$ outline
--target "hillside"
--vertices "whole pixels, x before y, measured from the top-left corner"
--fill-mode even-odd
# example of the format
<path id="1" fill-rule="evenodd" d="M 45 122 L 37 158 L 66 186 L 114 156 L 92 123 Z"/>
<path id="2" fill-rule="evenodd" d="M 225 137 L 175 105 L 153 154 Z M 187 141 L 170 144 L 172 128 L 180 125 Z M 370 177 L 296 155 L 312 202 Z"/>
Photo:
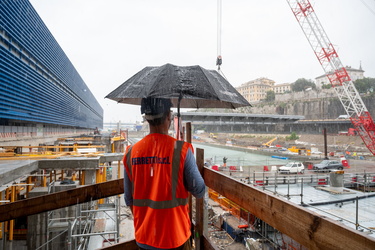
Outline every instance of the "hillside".
<path id="1" fill-rule="evenodd" d="M 304 118 L 308 120 L 323 119 L 334 119 L 341 115 L 346 114 L 346 112 L 344 108 L 333 89 L 321 90 L 316 91 L 314 90 L 303 92 L 296 92 L 284 94 L 277 94 L 274 102 L 268 102 L 252 103 L 252 107 L 248 108 L 244 108 L 244 112 L 256 114 L 268 114 L 291 115 L 301 115 L 306 117 Z M 375 99 L 373 94 L 362 95 L 362 100 L 373 118 L 375 117 Z"/>

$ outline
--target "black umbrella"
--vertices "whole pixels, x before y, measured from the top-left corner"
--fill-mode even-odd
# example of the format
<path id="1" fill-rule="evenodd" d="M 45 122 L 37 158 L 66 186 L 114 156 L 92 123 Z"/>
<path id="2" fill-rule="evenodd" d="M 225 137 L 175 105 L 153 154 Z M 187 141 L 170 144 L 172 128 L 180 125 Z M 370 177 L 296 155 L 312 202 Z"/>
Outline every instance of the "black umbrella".
<path id="1" fill-rule="evenodd" d="M 146 67 L 136 74 L 110 93 L 105 97 L 121 103 L 140 105 L 142 98 L 150 97 L 153 98 L 166 98 L 171 100 L 174 107 L 177 107 L 178 125 L 178 138 L 180 138 L 180 108 L 229 108 L 233 109 L 238 107 L 251 106 L 249 102 L 223 77 L 216 70 L 207 70 L 199 66 L 176 66 L 169 63 L 159 67 Z"/>
<path id="2" fill-rule="evenodd" d="M 234 108 L 246 106 L 251 106 L 249 102 L 223 77 L 216 70 L 208 70 L 198 66 L 176 66 L 169 63 L 159 67 L 146 67 L 136 74 L 110 93 L 105 97 L 121 103 L 140 105 L 142 98 L 150 97 L 159 98 L 166 98 L 171 99 L 174 107 L 183 108 Z"/>

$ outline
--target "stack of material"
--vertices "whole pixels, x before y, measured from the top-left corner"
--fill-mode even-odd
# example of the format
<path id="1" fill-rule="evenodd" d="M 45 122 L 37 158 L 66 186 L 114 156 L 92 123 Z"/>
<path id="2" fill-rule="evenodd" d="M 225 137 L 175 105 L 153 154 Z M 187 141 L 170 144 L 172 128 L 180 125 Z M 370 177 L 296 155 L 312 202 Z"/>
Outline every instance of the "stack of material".
<path id="1" fill-rule="evenodd" d="M 0 157 L 8 157 L 15 156 L 15 149 L 17 148 L 13 147 L 3 147 L 5 148 L 0 148 Z"/>

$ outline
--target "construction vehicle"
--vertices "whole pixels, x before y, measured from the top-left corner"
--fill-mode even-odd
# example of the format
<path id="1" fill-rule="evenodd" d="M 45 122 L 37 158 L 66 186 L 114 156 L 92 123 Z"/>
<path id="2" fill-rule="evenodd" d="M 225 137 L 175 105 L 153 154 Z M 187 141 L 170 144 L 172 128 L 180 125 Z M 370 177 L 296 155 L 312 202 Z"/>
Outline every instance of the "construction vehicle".
<path id="1" fill-rule="evenodd" d="M 292 148 L 288 148 L 288 152 L 289 151 L 293 153 L 297 153 L 299 155 L 309 155 L 307 156 L 311 155 L 311 150 L 307 149 L 303 147 L 300 148 L 295 146 L 290 147 Z"/>
<path id="2" fill-rule="evenodd" d="M 267 142 L 262 144 L 264 146 L 268 147 L 272 147 L 272 144 L 276 139 L 277 141 L 277 137 L 274 138 Z"/>
<path id="3" fill-rule="evenodd" d="M 217 137 L 214 133 L 210 133 L 209 137 L 213 139 L 217 139 Z"/>
<path id="4" fill-rule="evenodd" d="M 319 21 L 312 6 L 308 0 L 287 0 L 290 7 L 312 48 L 326 74 L 332 86 L 339 98 L 349 118 L 360 136 L 371 153 L 375 155 L 375 124 L 370 114 L 365 106 L 348 73 L 342 63 L 333 45 L 330 41 Z"/>

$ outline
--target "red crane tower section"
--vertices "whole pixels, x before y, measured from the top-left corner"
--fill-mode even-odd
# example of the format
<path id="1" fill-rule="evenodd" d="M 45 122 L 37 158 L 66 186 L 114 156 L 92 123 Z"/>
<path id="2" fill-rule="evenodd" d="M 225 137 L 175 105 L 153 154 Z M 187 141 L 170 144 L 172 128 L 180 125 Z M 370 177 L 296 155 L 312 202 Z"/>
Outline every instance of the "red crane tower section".
<path id="1" fill-rule="evenodd" d="M 308 0 L 287 0 L 290 7 L 301 27 L 314 52 L 326 74 L 332 86 L 335 90 L 353 125 L 358 132 L 370 152 L 375 155 L 375 124 L 370 114 L 364 104 L 349 75 L 343 66 L 335 49 L 324 30 L 318 19 L 312 6 Z"/>

